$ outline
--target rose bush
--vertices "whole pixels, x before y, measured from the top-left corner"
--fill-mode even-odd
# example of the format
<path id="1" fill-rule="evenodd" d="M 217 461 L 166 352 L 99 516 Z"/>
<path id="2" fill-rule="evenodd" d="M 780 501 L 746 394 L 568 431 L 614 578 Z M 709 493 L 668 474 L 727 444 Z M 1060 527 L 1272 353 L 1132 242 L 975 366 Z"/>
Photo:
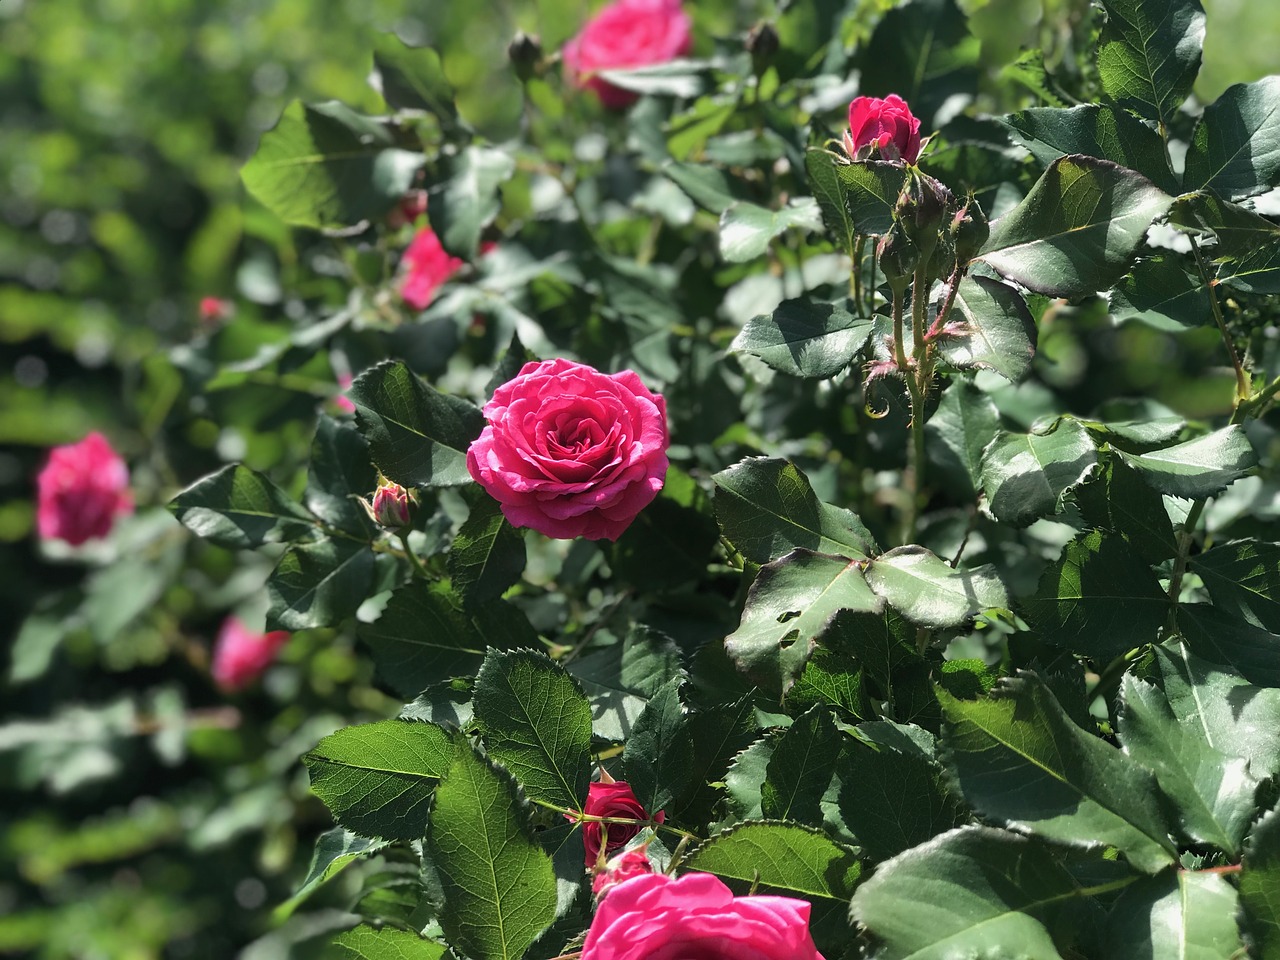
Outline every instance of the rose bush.
<path id="1" fill-rule="evenodd" d="M 661 489 L 668 466 L 669 438 L 664 397 L 649 390 L 632 370 L 607 376 L 586 365 L 560 358 L 526 364 L 514 379 L 499 387 L 482 411 L 489 424 L 467 450 L 466 464 L 470 475 L 501 504 L 502 512 L 514 526 L 531 528 L 553 538 L 616 539 Z"/>
<path id="2" fill-rule="evenodd" d="M 690 19 L 681 6 L 680 0 L 619 0 L 602 9 L 561 51 L 565 74 L 574 85 L 594 91 L 605 106 L 615 110 L 625 107 L 637 100 L 637 94 L 610 83 L 597 75 L 598 71 L 643 66 L 667 62 L 689 52 L 692 42 Z"/>
<path id="3" fill-rule="evenodd" d="M 846 152 L 852 160 L 867 160 L 874 153 L 877 158 L 914 164 L 918 158 L 920 149 L 919 120 L 912 113 L 907 103 L 894 93 L 882 99 L 864 96 L 857 97 L 850 104 L 848 113 L 849 127 L 843 137 Z"/>
<path id="4" fill-rule="evenodd" d="M 433 301 L 437 289 L 449 279 L 465 262 L 450 255 L 444 249 L 438 237 L 428 226 L 417 232 L 402 257 L 403 273 L 400 283 L 400 295 L 406 304 L 416 310 L 423 310 Z"/>
<path id="5" fill-rule="evenodd" d="M 226 693 L 242 689 L 258 678 L 273 661 L 281 648 L 291 637 L 288 631 L 254 632 L 235 616 L 230 616 L 224 622 L 217 638 L 213 653 L 211 672 L 216 684 Z"/>
<path id="6" fill-rule="evenodd" d="M 587 934 L 580 960 L 673 960 L 696 957 L 700 960 L 822 960 L 809 931 L 810 904 L 802 900 L 776 896 L 736 896 L 720 879 L 709 874 L 689 873 L 675 879 L 659 873 L 632 878 L 612 888 L 599 906 Z"/>
<path id="7" fill-rule="evenodd" d="M 602 780 L 590 784 L 583 812 L 589 816 L 630 819 L 641 821 L 652 820 L 660 825 L 665 819 L 665 813 L 659 810 L 651 819 L 628 783 L 607 778 L 607 774 L 602 774 Z M 582 824 L 586 866 L 594 869 L 602 860 L 619 850 L 642 829 L 642 824 L 613 824 L 586 820 Z"/>
<path id="8" fill-rule="evenodd" d="M 41 538 L 62 540 L 76 547 L 91 539 L 105 537 L 110 531 L 117 516 L 132 513 L 133 499 L 129 487 L 128 467 L 102 434 L 93 431 L 81 442 L 54 448 L 37 478 L 37 529 Z"/>

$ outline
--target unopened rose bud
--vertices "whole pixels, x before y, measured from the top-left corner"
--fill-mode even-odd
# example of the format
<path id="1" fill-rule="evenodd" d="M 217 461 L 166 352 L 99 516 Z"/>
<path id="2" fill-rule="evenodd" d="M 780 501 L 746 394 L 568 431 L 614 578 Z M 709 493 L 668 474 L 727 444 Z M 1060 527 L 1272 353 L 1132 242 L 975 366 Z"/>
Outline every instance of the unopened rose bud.
<path id="1" fill-rule="evenodd" d="M 949 189 L 939 181 L 914 170 L 909 176 L 895 208 L 895 219 L 902 224 L 909 237 L 920 247 L 929 249 L 938 238 L 949 210 L 954 208 L 954 197 Z"/>
<path id="2" fill-rule="evenodd" d="M 593 894 L 599 899 L 603 898 L 611 888 L 628 879 L 653 872 L 647 853 L 647 844 L 626 851 L 608 860 L 603 867 L 595 871 L 592 881 Z"/>
<path id="3" fill-rule="evenodd" d="M 762 74 L 772 60 L 780 46 L 779 36 L 773 24 L 767 21 L 760 21 L 748 33 L 744 41 L 744 46 L 747 52 L 751 55 L 754 72 L 758 75 Z"/>
<path id="4" fill-rule="evenodd" d="M 529 35 L 519 30 L 508 46 L 508 57 L 517 76 L 522 82 L 526 82 L 536 74 L 538 66 L 542 59 L 543 55 L 540 39 L 537 35 Z"/>
<path id="5" fill-rule="evenodd" d="M 969 263 L 987 241 L 990 231 L 986 216 L 975 200 L 971 199 L 953 216 L 950 230 L 954 245 L 957 263 L 962 267 Z"/>
<path id="6" fill-rule="evenodd" d="M 366 503 L 366 509 L 372 520 L 388 530 L 397 531 L 408 527 L 411 521 L 412 495 L 403 487 L 391 481 L 383 481 L 374 493 L 371 504 Z"/>
<path id="7" fill-rule="evenodd" d="M 887 281 L 893 289 L 901 292 L 912 279 L 919 257 L 919 252 L 902 228 L 900 222 L 895 222 L 888 233 L 881 238 L 876 247 L 877 262 Z"/>

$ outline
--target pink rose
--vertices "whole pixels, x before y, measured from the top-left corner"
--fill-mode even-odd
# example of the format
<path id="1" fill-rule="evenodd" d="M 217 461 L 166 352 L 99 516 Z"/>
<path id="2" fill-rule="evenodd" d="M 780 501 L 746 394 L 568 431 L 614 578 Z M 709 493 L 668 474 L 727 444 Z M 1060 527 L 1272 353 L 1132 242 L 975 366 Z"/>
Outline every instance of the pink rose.
<path id="1" fill-rule="evenodd" d="M 207 296 L 201 299 L 199 303 L 199 314 L 201 321 L 207 325 L 215 324 L 219 321 L 227 319 L 233 315 L 235 306 L 232 302 L 215 297 Z"/>
<path id="2" fill-rule="evenodd" d="M 76 547 L 90 539 L 104 537 L 110 532 L 116 516 L 133 512 L 133 500 L 128 487 L 129 479 L 127 467 L 102 434 L 93 431 L 79 443 L 53 448 L 47 463 L 37 476 L 37 530 L 42 539 L 61 539 Z"/>
<path id="3" fill-rule="evenodd" d="M 588 793 L 583 812 L 589 816 L 617 818 L 658 823 L 664 822 L 666 812 L 660 811 L 651 818 L 626 782 L 614 780 L 602 771 L 602 780 L 589 784 Z M 583 821 L 583 836 L 586 866 L 590 869 L 596 868 L 603 858 L 613 854 L 639 833 L 643 826 L 641 822 L 622 824 L 609 824 L 596 821 Z M 569 820 L 577 819 L 571 815 L 565 815 Z"/>
<path id="4" fill-rule="evenodd" d="M 736 897 L 721 880 L 709 874 L 689 873 L 675 879 L 659 873 L 632 878 L 611 889 L 601 902 L 589 928 L 580 960 L 673 960 L 690 957 L 699 960 L 822 960 L 809 931 L 810 904 L 800 899 L 765 895 Z"/>
<path id="5" fill-rule="evenodd" d="M 617 539 L 662 487 L 669 462 L 665 452 L 669 444 L 664 398 L 651 392 L 631 370 L 605 376 L 590 366 L 561 359 L 526 363 L 514 379 L 499 387 L 483 409 L 488 424 L 466 452 L 469 474 L 500 503 L 504 514 L 514 526 L 531 528 L 553 538 Z"/>
<path id="6" fill-rule="evenodd" d="M 617 0 L 602 9 L 562 50 L 562 59 L 566 76 L 575 86 L 592 89 L 606 107 L 613 109 L 625 108 L 639 98 L 636 93 L 615 86 L 595 75 L 600 70 L 619 69 L 663 63 L 686 54 L 691 48 L 691 21 L 681 8 L 680 0 Z"/>
<path id="7" fill-rule="evenodd" d="M 218 687 L 227 692 L 238 690 L 250 684 L 272 663 L 281 647 L 288 641 L 290 634 L 285 631 L 277 631 L 261 634 L 251 631 L 236 617 L 230 616 L 224 621 L 215 645 L 212 664 L 212 675 Z"/>
<path id="8" fill-rule="evenodd" d="M 359 501 L 365 505 L 371 519 L 376 523 L 389 530 L 399 530 L 408 526 L 411 521 L 412 497 L 409 491 L 400 485 L 390 481 L 385 481 L 377 487 L 370 504 L 363 500 Z"/>
<path id="9" fill-rule="evenodd" d="M 849 130 L 844 133 L 844 146 L 851 160 L 874 158 L 915 164 L 920 149 L 919 120 L 913 116 L 906 102 L 894 93 L 883 99 L 861 96 L 854 99 L 849 106 Z"/>
<path id="10" fill-rule="evenodd" d="M 431 303 L 437 289 L 463 265 L 464 261 L 449 255 L 443 248 L 437 235 L 428 227 L 418 231 L 403 255 L 404 272 L 400 285 L 400 294 L 405 303 L 416 310 L 423 310 Z"/>
<path id="11" fill-rule="evenodd" d="M 336 394 L 333 398 L 334 405 L 341 411 L 347 413 L 354 413 L 356 408 L 354 402 L 346 395 L 345 391 L 352 385 L 354 378 L 351 373 L 342 373 L 337 375 L 337 383 L 342 392 Z"/>
<path id="12" fill-rule="evenodd" d="M 653 872 L 647 853 L 647 846 L 641 846 L 624 852 L 608 860 L 604 867 L 596 872 L 592 881 L 592 892 L 598 898 L 602 898 L 619 884 L 634 877 L 649 874 Z"/>

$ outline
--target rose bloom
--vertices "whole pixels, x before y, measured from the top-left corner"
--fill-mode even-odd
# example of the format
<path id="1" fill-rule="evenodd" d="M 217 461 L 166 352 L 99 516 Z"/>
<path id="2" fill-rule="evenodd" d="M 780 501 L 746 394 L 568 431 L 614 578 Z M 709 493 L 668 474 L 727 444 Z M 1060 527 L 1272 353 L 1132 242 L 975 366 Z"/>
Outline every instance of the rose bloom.
<path id="1" fill-rule="evenodd" d="M 602 9 L 562 50 L 562 60 L 566 76 L 575 86 L 593 90 L 605 106 L 612 109 L 624 108 L 639 98 L 637 94 L 609 83 L 596 75 L 600 70 L 621 69 L 663 63 L 686 54 L 691 48 L 691 23 L 679 0 L 617 0 Z"/>
<path id="2" fill-rule="evenodd" d="M 443 248 L 437 235 L 427 226 L 417 232 L 403 255 L 404 272 L 400 285 L 400 294 L 405 303 L 416 310 L 424 310 L 434 298 L 436 290 L 462 266 L 464 261 L 449 255 Z"/>
<path id="3" fill-rule="evenodd" d="M 660 811 L 651 818 L 626 782 L 614 780 L 603 772 L 601 781 L 590 783 L 583 813 L 591 816 L 624 818 L 659 823 L 664 822 L 666 812 Z M 596 821 L 582 821 L 586 866 L 592 870 L 600 863 L 603 838 L 603 856 L 607 857 L 619 850 L 642 830 L 642 824 L 608 824 Z M 565 815 L 569 819 L 576 819 L 570 815 Z"/>
<path id="4" fill-rule="evenodd" d="M 285 631 L 277 631 L 261 634 L 248 629 L 237 617 L 229 616 L 224 622 L 216 641 L 212 661 L 212 676 L 219 688 L 227 692 L 238 690 L 252 683 L 274 660 L 280 648 L 288 641 L 290 634 Z"/>
<path id="5" fill-rule="evenodd" d="M 560 358 L 526 364 L 515 378 L 499 387 L 483 409 L 488 425 L 468 449 L 466 461 L 470 474 L 501 506 L 502 512 L 514 526 L 531 528 L 552 538 L 616 539 L 662 488 L 668 464 L 669 437 L 663 396 L 651 392 L 631 370 L 607 376 L 586 365 Z"/>
<path id="6" fill-rule="evenodd" d="M 619 884 L 634 877 L 649 874 L 653 872 L 647 853 L 647 844 L 624 852 L 608 860 L 604 867 L 595 872 L 592 882 L 592 892 L 600 899 Z"/>
<path id="7" fill-rule="evenodd" d="M 919 120 L 913 116 L 906 102 L 894 93 L 883 99 L 861 96 L 854 99 L 849 106 L 849 130 L 844 133 L 844 146 L 851 160 L 864 160 L 877 153 L 881 159 L 914 164 L 918 158 L 920 147 Z"/>
<path id="8" fill-rule="evenodd" d="M 37 531 L 42 540 L 59 539 L 77 547 L 90 539 L 104 537 L 110 532 L 116 517 L 133 512 L 133 499 L 128 487 L 129 477 L 126 465 L 102 434 L 93 431 L 79 443 L 53 448 L 47 463 L 37 476 Z"/>
<path id="9" fill-rule="evenodd" d="M 199 314 L 201 321 L 207 324 L 212 324 L 230 317 L 234 312 L 234 304 L 230 301 L 210 296 L 202 297 L 199 303 Z"/>
<path id="10" fill-rule="evenodd" d="M 580 960 L 761 960 L 822 960 L 809 931 L 810 904 L 804 900 L 768 895 L 736 897 L 723 882 L 711 874 L 688 873 L 676 879 L 662 874 L 649 874 L 629 879 L 610 889 L 599 905 L 587 934 Z"/>

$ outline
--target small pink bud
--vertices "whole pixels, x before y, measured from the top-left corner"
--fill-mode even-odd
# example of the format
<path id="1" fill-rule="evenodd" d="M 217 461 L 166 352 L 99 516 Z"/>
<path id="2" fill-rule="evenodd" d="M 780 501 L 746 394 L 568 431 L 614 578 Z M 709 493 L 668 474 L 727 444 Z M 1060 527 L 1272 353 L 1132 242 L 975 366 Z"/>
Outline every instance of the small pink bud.
<path id="1" fill-rule="evenodd" d="M 203 324 L 211 325 L 230 318 L 234 312 L 234 304 L 229 301 L 207 295 L 199 301 L 199 317 Z"/>
<path id="2" fill-rule="evenodd" d="M 399 530 L 409 526 L 411 519 L 412 496 L 405 488 L 393 482 L 385 481 L 375 491 L 369 511 L 370 515 L 375 522 L 389 530 Z"/>
<path id="3" fill-rule="evenodd" d="M 226 619 L 219 633 L 213 653 L 212 674 L 217 685 L 226 693 L 238 690 L 251 684 L 274 660 L 280 648 L 288 641 L 290 634 L 284 631 L 275 631 L 263 634 L 257 633 L 249 629 L 236 617 L 232 616 Z"/>
<path id="4" fill-rule="evenodd" d="M 647 844 L 626 851 L 608 860 L 602 869 L 598 869 L 593 876 L 592 889 L 597 898 L 602 899 L 611 888 L 628 879 L 653 872 L 647 853 Z"/>

